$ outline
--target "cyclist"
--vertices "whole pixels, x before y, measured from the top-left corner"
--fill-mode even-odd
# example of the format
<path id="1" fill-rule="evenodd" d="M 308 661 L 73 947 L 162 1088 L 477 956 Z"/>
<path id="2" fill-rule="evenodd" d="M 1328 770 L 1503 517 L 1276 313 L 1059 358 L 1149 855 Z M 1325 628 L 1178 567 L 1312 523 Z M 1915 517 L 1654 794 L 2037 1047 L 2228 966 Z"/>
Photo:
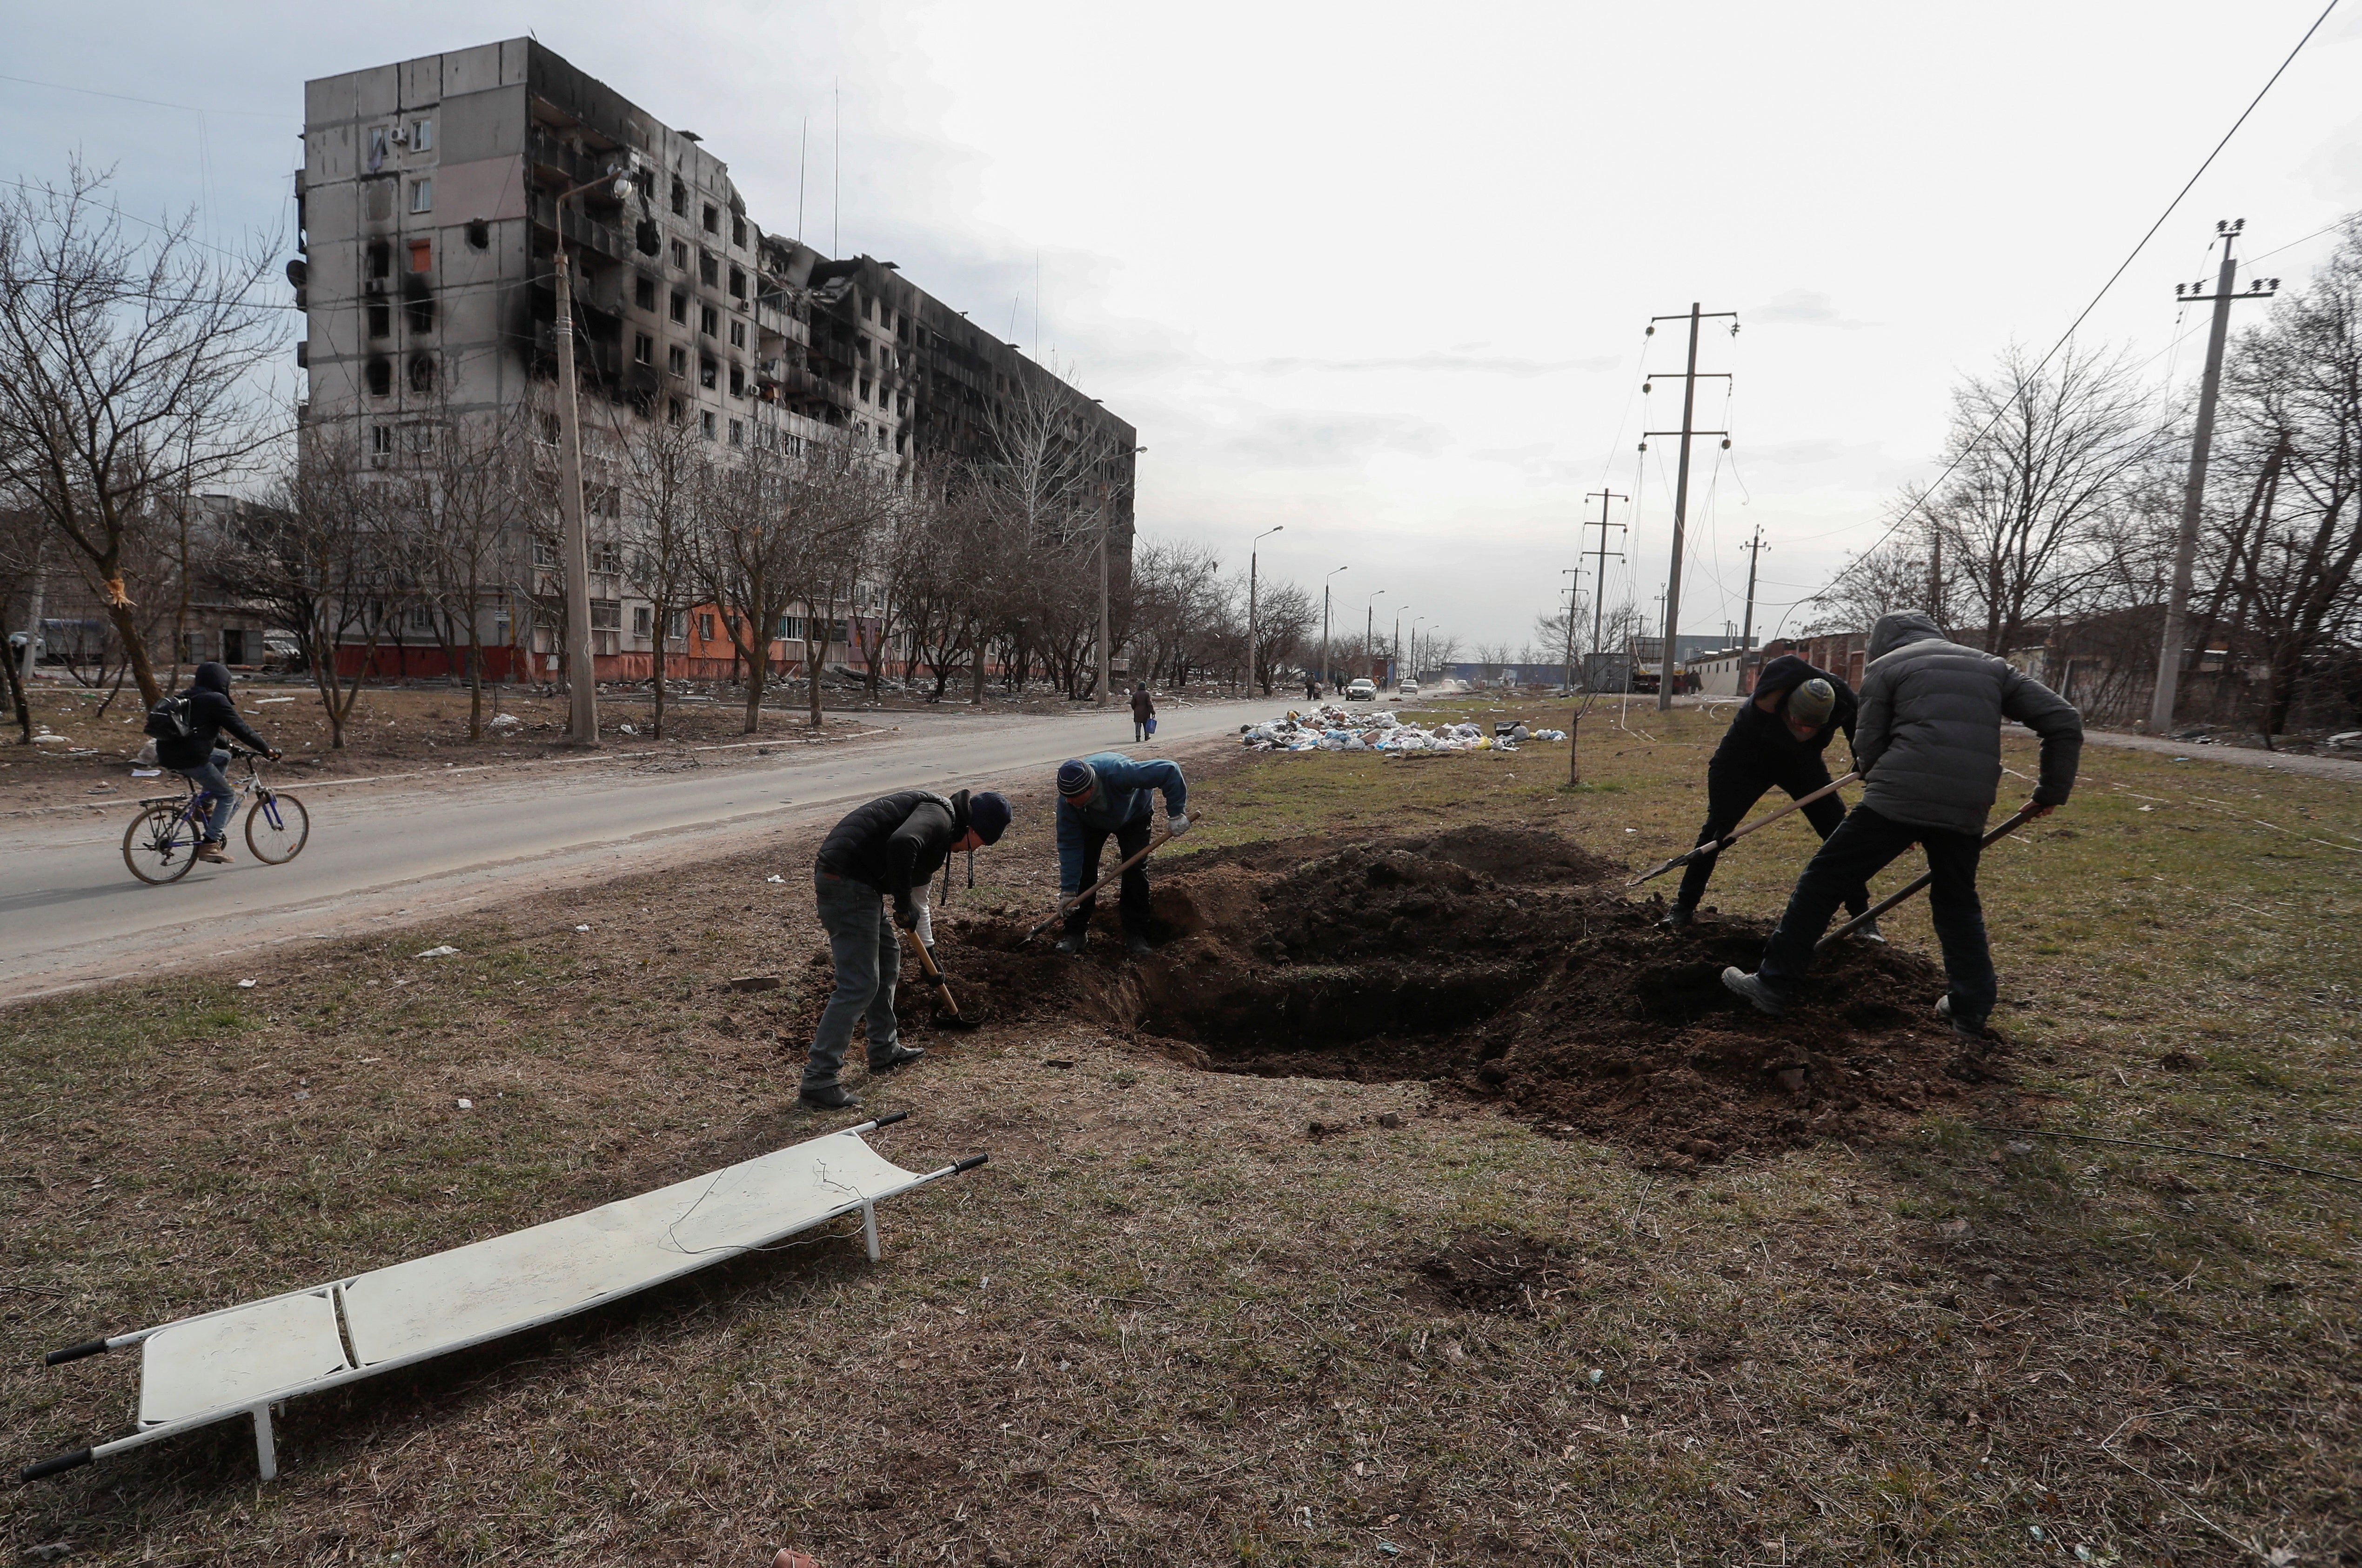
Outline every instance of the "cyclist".
<path id="1" fill-rule="evenodd" d="M 220 748 L 220 734 L 225 729 L 254 751 L 277 761 L 281 754 L 243 723 L 229 694 L 230 672 L 224 664 L 209 661 L 197 666 L 190 688 L 178 698 L 166 700 L 150 716 L 148 732 L 156 738 L 158 763 L 195 782 L 209 811 L 204 838 L 193 852 L 197 859 L 217 864 L 231 863 L 224 848 L 226 830 L 237 808 L 237 794 L 223 770 L 231 760 L 229 751 Z"/>

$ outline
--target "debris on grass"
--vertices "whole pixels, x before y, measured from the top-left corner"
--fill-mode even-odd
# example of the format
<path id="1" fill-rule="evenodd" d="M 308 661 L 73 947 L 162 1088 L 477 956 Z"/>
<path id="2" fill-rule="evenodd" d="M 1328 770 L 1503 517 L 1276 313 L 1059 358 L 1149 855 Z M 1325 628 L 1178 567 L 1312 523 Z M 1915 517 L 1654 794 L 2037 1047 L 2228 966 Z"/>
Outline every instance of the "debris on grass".
<path id="1" fill-rule="evenodd" d="M 427 959 L 444 957 L 457 955 L 460 950 L 455 946 L 444 944 L 417 953 L 414 956 L 420 959 Z"/>

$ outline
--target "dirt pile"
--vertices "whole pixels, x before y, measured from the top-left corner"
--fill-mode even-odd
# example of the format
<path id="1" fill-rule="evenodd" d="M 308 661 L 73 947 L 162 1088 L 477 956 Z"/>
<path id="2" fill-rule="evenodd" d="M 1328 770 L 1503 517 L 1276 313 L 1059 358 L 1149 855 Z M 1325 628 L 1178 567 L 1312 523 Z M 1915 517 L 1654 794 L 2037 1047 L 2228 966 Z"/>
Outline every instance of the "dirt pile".
<path id="1" fill-rule="evenodd" d="M 1079 1013 L 1134 1032 L 1210 1070 L 1377 1081 L 1431 1080 L 1507 1104 L 1549 1131 L 1628 1142 L 1674 1165 L 1826 1138 L 1867 1139 L 2001 1075 L 1988 1050 L 1966 1051 L 1931 1014 L 1941 974 L 1924 959 L 1877 944 L 1847 943 L 1821 964 L 1803 1005 L 1777 1021 L 1755 1014 L 1719 984 L 1725 965 L 1754 966 L 1766 931 L 1756 922 L 1707 918 L 1678 937 L 1654 929 L 1655 906 L 1625 900 L 1617 868 L 1552 834 L 1485 827 L 1341 845 L 1321 840 L 1237 846 L 1171 862 L 1153 884 L 1157 957 L 1137 966 L 1124 961 L 1110 927 L 1079 963 L 1015 944 L 1024 927 L 989 917 L 962 923 L 946 947 L 953 982 L 985 988 L 1005 1013 Z"/>

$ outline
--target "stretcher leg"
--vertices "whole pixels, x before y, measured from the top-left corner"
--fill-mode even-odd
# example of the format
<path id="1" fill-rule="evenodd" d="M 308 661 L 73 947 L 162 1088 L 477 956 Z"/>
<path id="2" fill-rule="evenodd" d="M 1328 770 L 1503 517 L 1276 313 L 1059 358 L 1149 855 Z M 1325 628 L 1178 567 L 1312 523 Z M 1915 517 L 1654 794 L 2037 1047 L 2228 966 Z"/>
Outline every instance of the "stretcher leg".
<path id="1" fill-rule="evenodd" d="M 278 1474 L 275 1456 L 275 1449 L 270 1405 L 265 1403 L 255 1407 L 252 1410 L 259 1477 L 264 1483 L 275 1480 Z"/>
<path id="2" fill-rule="evenodd" d="M 879 1261 L 881 1254 L 874 1203 L 864 1202 L 863 1207 L 863 1227 L 868 1259 L 873 1263 Z"/>

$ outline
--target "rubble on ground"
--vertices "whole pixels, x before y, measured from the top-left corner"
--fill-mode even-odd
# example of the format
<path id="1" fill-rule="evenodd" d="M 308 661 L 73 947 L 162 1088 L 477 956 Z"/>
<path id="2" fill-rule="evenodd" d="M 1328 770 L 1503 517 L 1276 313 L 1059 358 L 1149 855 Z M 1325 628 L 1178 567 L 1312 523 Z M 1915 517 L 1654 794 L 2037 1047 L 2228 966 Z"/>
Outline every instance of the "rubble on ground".
<path id="1" fill-rule="evenodd" d="M 1522 741 L 1564 741 L 1565 732 L 1547 729 L 1529 732 L 1523 723 L 1497 724 L 1491 734 L 1473 723 L 1441 723 L 1429 727 L 1404 722 L 1392 711 L 1354 712 L 1330 703 L 1304 710 L 1291 710 L 1279 718 L 1240 727 L 1242 745 L 1259 751 L 1373 751 L 1391 756 L 1496 750 L 1512 753 Z"/>

